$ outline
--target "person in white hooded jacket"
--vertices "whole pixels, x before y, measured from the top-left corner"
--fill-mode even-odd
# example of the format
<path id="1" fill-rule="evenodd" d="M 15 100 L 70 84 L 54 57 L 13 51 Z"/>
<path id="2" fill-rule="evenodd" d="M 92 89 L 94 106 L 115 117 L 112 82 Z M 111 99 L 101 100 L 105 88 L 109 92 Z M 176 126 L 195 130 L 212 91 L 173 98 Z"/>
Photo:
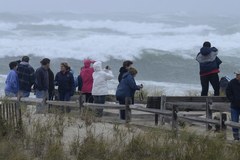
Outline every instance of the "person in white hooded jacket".
<path id="1" fill-rule="evenodd" d="M 113 73 L 107 65 L 105 69 L 102 69 L 102 62 L 98 61 L 96 61 L 93 65 L 94 70 L 93 75 L 93 83 L 92 94 L 94 99 L 94 103 L 103 104 L 105 103 L 105 98 L 107 94 L 108 96 L 108 90 L 107 81 L 113 79 L 114 77 Z M 101 117 L 103 114 L 103 109 L 96 109 L 96 116 Z"/>

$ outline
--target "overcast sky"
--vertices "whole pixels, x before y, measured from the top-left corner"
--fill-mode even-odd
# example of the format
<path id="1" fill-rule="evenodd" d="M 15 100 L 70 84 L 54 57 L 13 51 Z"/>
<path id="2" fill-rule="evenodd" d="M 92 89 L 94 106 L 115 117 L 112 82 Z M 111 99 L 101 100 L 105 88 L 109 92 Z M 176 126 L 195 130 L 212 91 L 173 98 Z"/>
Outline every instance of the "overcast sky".
<path id="1" fill-rule="evenodd" d="M 230 14 L 236 14 L 240 15 L 239 10 L 240 0 L 0 0 L 0 12 L 10 12 L 35 11 L 39 12 L 50 11 L 65 11 L 82 12 L 89 13 L 120 12 L 166 12 L 170 13 L 182 11 L 181 12 L 195 13 L 202 14 L 209 14 L 211 13 L 223 15 L 225 14 L 229 15 Z"/>

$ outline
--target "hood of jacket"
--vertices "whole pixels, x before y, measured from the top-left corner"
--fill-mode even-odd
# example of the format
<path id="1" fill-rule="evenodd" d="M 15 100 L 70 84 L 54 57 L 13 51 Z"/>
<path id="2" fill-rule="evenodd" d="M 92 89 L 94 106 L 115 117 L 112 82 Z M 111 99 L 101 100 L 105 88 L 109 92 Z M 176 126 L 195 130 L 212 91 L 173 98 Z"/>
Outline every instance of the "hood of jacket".
<path id="1" fill-rule="evenodd" d="M 120 73 L 124 73 L 129 71 L 125 68 L 125 67 L 121 67 L 119 70 Z"/>
<path id="2" fill-rule="evenodd" d="M 98 61 L 96 61 L 93 65 L 94 71 L 101 71 L 102 69 L 102 62 Z"/>
<path id="3" fill-rule="evenodd" d="M 211 52 L 217 52 L 218 51 L 217 48 L 213 47 L 212 48 L 208 47 L 203 47 L 200 49 L 200 53 L 205 56 L 209 55 Z"/>
<path id="4" fill-rule="evenodd" d="M 89 59 L 87 59 L 83 61 L 84 63 L 84 67 L 86 68 L 90 68 L 91 64 L 92 63 L 96 62 Z"/>

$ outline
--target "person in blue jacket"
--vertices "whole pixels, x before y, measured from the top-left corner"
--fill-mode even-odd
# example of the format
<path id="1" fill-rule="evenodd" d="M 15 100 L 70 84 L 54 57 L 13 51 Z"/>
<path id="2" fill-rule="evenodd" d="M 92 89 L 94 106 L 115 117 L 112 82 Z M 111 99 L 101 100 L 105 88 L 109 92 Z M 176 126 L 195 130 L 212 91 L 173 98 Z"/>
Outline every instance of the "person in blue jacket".
<path id="1" fill-rule="evenodd" d="M 69 101 L 71 97 L 74 94 L 75 90 L 75 84 L 73 74 L 69 71 L 70 68 L 67 63 L 61 63 L 60 70 L 61 71 L 57 73 L 55 77 L 55 83 L 58 87 L 59 99 L 61 101 Z M 70 110 L 71 109 L 67 108 L 67 112 L 70 112 Z"/>
<path id="2" fill-rule="evenodd" d="M 132 99 L 132 104 L 134 104 L 134 95 L 136 90 L 139 90 L 144 86 L 140 85 L 136 85 L 135 79 L 134 78 L 137 74 L 137 70 L 134 68 L 132 67 L 128 69 L 128 73 L 127 71 L 124 75 L 123 73 L 122 79 L 119 84 L 117 88 L 116 95 L 116 97 L 119 102 L 119 104 L 125 104 L 125 98 L 127 97 L 131 97 Z M 125 119 L 125 110 L 120 110 L 120 119 Z"/>
<path id="3" fill-rule="evenodd" d="M 5 82 L 6 86 L 5 87 L 5 95 L 9 97 L 16 97 L 19 89 L 19 82 L 17 73 L 17 69 L 18 63 L 15 61 L 9 63 L 10 71 L 8 74 L 7 78 Z"/>

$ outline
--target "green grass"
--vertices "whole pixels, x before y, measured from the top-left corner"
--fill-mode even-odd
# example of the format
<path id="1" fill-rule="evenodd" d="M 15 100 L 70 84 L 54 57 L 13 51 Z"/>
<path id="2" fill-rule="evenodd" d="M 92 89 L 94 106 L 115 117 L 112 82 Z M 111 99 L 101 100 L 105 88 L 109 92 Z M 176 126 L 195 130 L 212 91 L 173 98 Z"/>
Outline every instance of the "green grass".
<path id="1" fill-rule="evenodd" d="M 203 136 L 193 133 L 188 133 L 181 130 L 177 136 L 174 132 L 158 128 L 139 128 L 135 126 L 113 124 L 112 126 L 110 135 L 103 133 L 96 132 L 96 121 L 92 115 L 92 111 L 87 109 L 82 113 L 81 117 L 83 121 L 82 125 L 77 124 L 77 118 L 69 117 L 66 115 L 57 113 L 46 117 L 45 121 L 40 118 L 32 120 L 30 124 L 24 121 L 21 134 L 14 128 L 9 126 L 1 118 L 0 121 L 1 130 L 0 139 L 0 160 L 29 160 L 33 159 L 60 160 L 76 159 L 77 160 L 139 160 L 164 160 L 168 159 L 175 160 L 237 160 L 240 156 L 240 143 L 228 143 L 221 134 L 218 136 Z M 83 136 L 82 132 L 78 132 L 69 143 L 64 143 L 63 138 L 66 130 L 68 130 L 68 126 L 78 126 L 79 130 L 85 130 L 85 134 Z"/>

